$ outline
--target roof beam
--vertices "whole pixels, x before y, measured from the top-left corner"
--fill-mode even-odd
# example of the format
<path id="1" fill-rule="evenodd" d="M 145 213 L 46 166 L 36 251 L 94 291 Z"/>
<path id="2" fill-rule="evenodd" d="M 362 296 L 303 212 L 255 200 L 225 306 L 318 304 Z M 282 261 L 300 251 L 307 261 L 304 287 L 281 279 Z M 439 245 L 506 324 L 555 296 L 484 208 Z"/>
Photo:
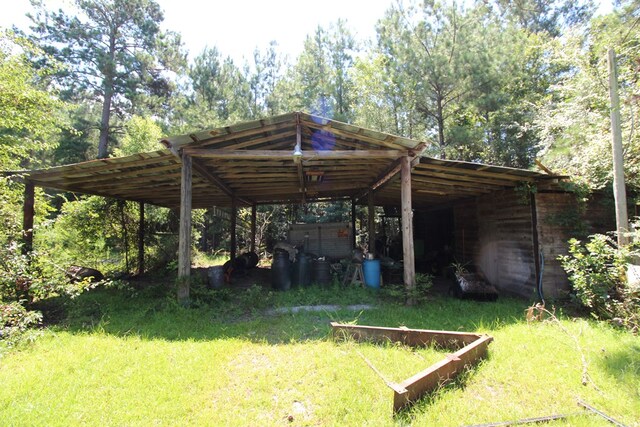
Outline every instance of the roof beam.
<path id="1" fill-rule="evenodd" d="M 356 200 L 360 199 L 368 194 L 367 193 L 375 190 L 385 184 L 394 177 L 401 171 L 401 158 L 398 158 L 392 165 L 375 178 L 373 182 L 365 192 L 357 196 L 356 195 Z M 409 154 L 412 158 L 410 165 L 412 169 L 420 162 L 420 155 L 426 147 L 426 143 L 422 143 L 415 148 L 415 150 L 410 150 Z"/>
<path id="2" fill-rule="evenodd" d="M 302 137 L 301 130 L 300 117 L 298 113 L 296 116 L 296 143 L 293 154 L 294 158 L 294 162 L 297 166 L 297 170 L 299 185 L 299 190 L 302 194 L 302 204 L 306 203 L 306 190 L 304 169 L 302 159 L 303 155 L 302 148 Z"/>
<path id="3" fill-rule="evenodd" d="M 517 171 L 516 169 L 503 167 L 491 167 L 494 171 L 490 172 L 473 168 L 467 168 L 455 166 L 446 166 L 440 165 L 430 162 L 425 159 L 425 162 L 420 165 L 425 168 L 439 171 L 453 175 L 451 178 L 454 179 L 456 175 L 460 175 L 468 177 L 493 178 L 517 182 L 521 181 L 534 182 L 536 179 L 535 172 L 531 173 L 529 176 L 514 174 L 513 171 Z M 505 171 L 502 174 L 496 171 L 498 168 Z M 463 164 L 476 165 L 471 163 L 465 163 L 461 162 L 458 164 Z M 418 168 L 418 174 L 422 168 Z M 481 168 L 484 165 L 480 165 Z"/>
<path id="4" fill-rule="evenodd" d="M 202 178 L 211 183 L 217 187 L 230 197 L 242 203 L 250 206 L 254 204 L 253 201 L 241 198 L 237 198 L 233 190 L 225 181 L 209 170 L 209 169 L 201 160 L 190 155 L 187 148 L 184 148 L 180 150 L 182 154 L 181 156 L 173 145 L 169 140 L 163 140 L 162 143 L 166 145 L 169 150 L 177 157 L 182 160 L 185 156 L 190 156 L 192 169 Z M 192 139 L 197 140 L 196 136 L 192 136 Z"/>
<path id="5" fill-rule="evenodd" d="M 236 196 L 232 188 L 228 186 L 226 182 L 220 178 L 214 173 L 211 172 L 207 166 L 203 165 L 199 159 L 193 157 L 193 170 L 199 175 L 206 180 L 217 186 L 219 188 L 226 194 L 230 197 L 235 199 L 243 204 L 249 205 L 249 206 L 253 205 L 253 201 L 242 198 Z"/>
<path id="6" fill-rule="evenodd" d="M 293 153 L 288 150 L 236 150 L 214 149 L 200 149 L 193 147 L 184 147 L 184 152 L 192 157 L 203 158 L 234 159 L 252 159 L 256 160 L 267 159 L 292 159 Z M 407 155 L 407 152 L 402 150 L 332 150 L 330 151 L 306 151 L 300 156 L 302 160 L 312 160 L 317 158 L 338 159 L 342 158 L 347 159 L 351 158 L 386 159 L 396 159 Z"/>

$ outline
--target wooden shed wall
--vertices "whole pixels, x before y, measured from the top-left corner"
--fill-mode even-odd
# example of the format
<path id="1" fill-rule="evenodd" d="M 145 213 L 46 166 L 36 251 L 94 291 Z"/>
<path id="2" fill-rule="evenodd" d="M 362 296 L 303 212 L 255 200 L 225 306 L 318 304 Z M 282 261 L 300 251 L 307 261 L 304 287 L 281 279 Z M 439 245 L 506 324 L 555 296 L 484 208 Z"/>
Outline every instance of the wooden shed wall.
<path id="1" fill-rule="evenodd" d="M 456 258 L 465 262 L 471 261 L 486 277 L 488 281 L 498 287 L 501 291 L 526 297 L 534 296 L 536 280 L 531 209 L 528 201 L 522 201 L 521 196 L 512 190 L 505 190 L 462 201 L 454 205 L 454 219 L 456 246 Z"/>
<path id="2" fill-rule="evenodd" d="M 558 259 L 559 255 L 566 255 L 568 251 L 568 240 L 572 237 L 583 238 L 590 234 L 597 233 L 603 233 L 615 229 L 615 217 L 613 207 L 608 201 L 607 197 L 600 193 L 593 194 L 587 203 L 584 212 L 579 211 L 575 195 L 571 193 L 557 192 L 543 192 L 536 194 L 536 207 L 538 222 L 539 246 L 544 255 L 543 290 L 545 297 L 561 298 L 567 296 L 569 289 L 569 282 L 567 276 Z"/>

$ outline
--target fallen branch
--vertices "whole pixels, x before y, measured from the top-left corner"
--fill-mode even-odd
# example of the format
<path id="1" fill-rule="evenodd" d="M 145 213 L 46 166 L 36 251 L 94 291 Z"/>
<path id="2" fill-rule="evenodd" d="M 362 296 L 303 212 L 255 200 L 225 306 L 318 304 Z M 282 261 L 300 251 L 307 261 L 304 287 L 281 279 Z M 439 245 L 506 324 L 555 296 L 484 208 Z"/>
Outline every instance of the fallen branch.
<path id="1" fill-rule="evenodd" d="M 553 312 L 546 309 L 544 304 L 539 303 L 529 307 L 526 311 L 526 317 L 529 322 L 534 321 L 539 321 L 548 320 L 554 323 L 567 335 L 573 340 L 576 348 L 581 357 L 582 367 L 582 375 L 581 382 L 584 387 L 590 382 L 599 392 L 600 390 L 591 378 L 588 372 L 588 364 L 584 352 L 580 343 L 576 336 L 563 326 L 559 319 L 555 315 L 555 308 Z M 546 314 L 547 319 L 544 318 Z"/>

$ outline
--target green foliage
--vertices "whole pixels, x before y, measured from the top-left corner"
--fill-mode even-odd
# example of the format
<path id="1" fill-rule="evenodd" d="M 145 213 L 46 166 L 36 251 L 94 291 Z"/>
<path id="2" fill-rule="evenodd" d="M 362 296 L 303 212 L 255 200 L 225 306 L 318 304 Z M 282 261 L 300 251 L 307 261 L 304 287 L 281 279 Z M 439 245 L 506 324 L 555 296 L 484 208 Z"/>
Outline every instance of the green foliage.
<path id="1" fill-rule="evenodd" d="M 55 64 L 47 68 L 35 68 L 27 61 L 27 54 L 42 53 L 36 46 L 10 32 L 2 30 L 0 34 L 0 112 L 0 166 L 3 170 L 23 168 L 41 157 L 42 152 L 55 146 L 55 134 L 59 132 L 62 124 L 60 111 L 66 106 L 51 92 L 46 89 L 46 82 L 55 68 Z"/>
<path id="2" fill-rule="evenodd" d="M 277 86 L 278 97 L 283 100 L 281 104 L 288 110 L 304 110 L 323 117 L 327 117 L 346 122 L 352 122 L 354 118 L 352 110 L 352 103 L 356 97 L 353 88 L 352 76 L 350 72 L 353 66 L 355 53 L 358 49 L 356 41 L 344 20 L 340 19 L 328 28 L 319 27 L 305 39 L 303 51 L 281 85 Z"/>
<path id="3" fill-rule="evenodd" d="M 640 328 L 640 289 L 634 289 L 627 283 L 626 274 L 626 267 L 631 255 L 639 253 L 635 247 L 620 247 L 608 236 L 597 234 L 592 236 L 585 244 L 575 239 L 569 240 L 569 255 L 559 257 L 565 270 L 569 276 L 577 300 L 596 318 L 607 320 L 614 320 L 635 331 Z"/>
<path id="4" fill-rule="evenodd" d="M 14 302 L 6 303 L 0 300 L 0 343 L 10 346 L 14 344 L 31 328 L 40 324 L 43 315 L 35 311 L 28 311 L 18 302 Z"/>
<path id="5" fill-rule="evenodd" d="M 387 109 L 395 115 L 396 133 L 420 139 L 435 140 L 436 144 L 428 148 L 429 155 L 473 161 L 481 161 L 516 167 L 530 167 L 538 151 L 537 132 L 533 125 L 538 102 L 547 89 L 554 69 L 544 60 L 542 36 L 532 35 L 512 21 L 506 20 L 486 3 L 466 4 L 462 5 L 437 2 L 419 3 L 414 1 L 391 7 L 378 25 L 378 51 L 384 60 L 372 55 L 369 66 L 382 67 L 386 76 L 381 78 L 361 64 L 358 69 L 359 81 L 365 80 L 371 84 L 384 84 L 384 79 L 390 81 L 392 89 L 379 88 L 375 93 Z M 369 116 L 371 107 L 362 101 L 367 108 L 361 111 Z"/>
<path id="6" fill-rule="evenodd" d="M 403 304 L 407 303 L 408 301 L 414 304 L 421 305 L 427 302 L 431 298 L 430 291 L 433 285 L 433 276 L 421 273 L 416 273 L 415 281 L 415 285 L 413 289 L 407 289 L 404 284 L 387 284 L 382 287 L 382 293 L 398 303 Z"/>
<path id="7" fill-rule="evenodd" d="M 217 47 L 210 48 L 206 47 L 195 59 L 187 72 L 193 92 L 183 99 L 182 112 L 185 122 L 182 126 L 182 130 L 205 129 L 246 120 L 250 118 L 249 101 L 251 97 L 250 86 L 246 78 L 230 57 L 223 58 Z"/>
<path id="8" fill-rule="evenodd" d="M 514 188 L 514 192 L 516 193 L 518 200 L 520 204 L 528 206 L 531 202 L 531 195 L 536 194 L 537 190 L 537 186 L 533 183 L 525 181 L 518 183 Z"/>
<path id="9" fill-rule="evenodd" d="M 497 0 L 497 6 L 501 12 L 505 14 L 507 18 L 512 20 L 533 33 L 547 33 L 555 37 L 562 35 L 564 29 L 568 26 L 583 24 L 589 20 L 594 13 L 595 5 L 593 1 L 589 0 L 568 1 L 558 0 L 522 0 L 515 2 L 507 0 Z"/>
<path id="10" fill-rule="evenodd" d="M 161 113 L 163 103 L 176 88 L 168 71 L 178 71 L 185 61 L 184 55 L 180 50 L 180 39 L 177 34 L 160 30 L 160 25 L 164 17 L 159 5 L 154 0 L 108 0 L 104 1 L 74 0 L 72 10 L 49 11 L 43 2 L 34 2 L 35 12 L 30 16 L 33 22 L 32 37 L 49 54 L 66 65 L 65 69 L 55 75 L 64 89 L 64 95 L 70 99 L 96 102 L 100 107 L 99 123 L 100 137 L 98 148 L 98 158 L 107 157 L 114 124 L 111 118 L 113 112 L 123 115 L 149 111 Z M 33 55 L 41 63 L 49 62 L 46 56 Z"/>
<path id="11" fill-rule="evenodd" d="M 615 12 L 592 20 L 588 32 L 572 31 L 563 38 L 554 42 L 550 60 L 565 69 L 561 79 L 553 87 L 538 115 L 537 124 L 539 128 L 544 148 L 544 163 L 558 173 L 571 174 L 575 179 L 587 184 L 592 188 L 603 188 L 612 182 L 612 168 L 608 77 L 607 50 L 612 47 L 616 52 L 617 58 L 622 136 L 625 161 L 625 177 L 628 185 L 638 187 L 640 183 L 640 137 L 635 128 L 638 121 L 640 93 L 637 62 L 640 43 L 640 29 L 636 24 L 639 5 L 635 2 L 628 2 Z"/>
<path id="12" fill-rule="evenodd" d="M 94 196 L 64 203 L 59 215 L 45 227 L 39 229 L 35 236 L 35 247 L 49 248 L 52 262 L 60 266 L 79 265 L 94 268 L 106 274 L 136 271 L 139 217 L 139 208 L 137 203 L 120 201 Z M 172 218 L 169 210 L 151 206 L 145 206 L 145 263 L 150 269 L 166 265 L 168 261 L 176 257 L 177 237 L 171 229 Z"/>
<path id="13" fill-rule="evenodd" d="M 119 157 L 145 152 L 155 151 L 162 148 L 159 141 L 163 135 L 162 129 L 156 123 L 153 119 L 134 115 L 125 123 L 125 133 L 118 147 L 114 149 L 114 155 Z"/>

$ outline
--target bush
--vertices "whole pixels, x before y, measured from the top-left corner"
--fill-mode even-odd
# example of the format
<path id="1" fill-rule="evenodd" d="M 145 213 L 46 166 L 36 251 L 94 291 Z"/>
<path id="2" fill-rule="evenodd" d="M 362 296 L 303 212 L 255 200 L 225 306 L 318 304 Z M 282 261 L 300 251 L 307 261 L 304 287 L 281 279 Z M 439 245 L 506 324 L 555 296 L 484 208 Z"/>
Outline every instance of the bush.
<path id="1" fill-rule="evenodd" d="M 42 319 L 42 315 L 38 312 L 26 310 L 19 302 L 5 303 L 0 302 L 0 340 L 10 345 L 14 344 L 18 340 L 21 335 L 31 327 L 38 325 Z"/>
<path id="2" fill-rule="evenodd" d="M 609 320 L 635 331 L 640 327 L 640 290 L 629 286 L 626 277 L 626 269 L 628 261 L 637 252 L 634 246 L 618 247 L 617 243 L 610 237 L 602 234 L 591 235 L 589 241 L 583 245 L 581 241 L 572 238 L 569 242 L 569 255 L 559 257 L 572 285 L 575 297 L 581 305 L 588 309 L 591 314 L 598 319 Z"/>
<path id="3" fill-rule="evenodd" d="M 404 284 L 392 284 L 383 286 L 383 292 L 392 299 L 396 299 L 400 303 L 404 304 L 408 301 L 412 301 L 414 303 L 419 305 L 425 302 L 429 299 L 429 292 L 433 285 L 433 276 L 428 274 L 416 273 L 415 282 L 415 286 L 413 290 L 407 290 Z"/>

